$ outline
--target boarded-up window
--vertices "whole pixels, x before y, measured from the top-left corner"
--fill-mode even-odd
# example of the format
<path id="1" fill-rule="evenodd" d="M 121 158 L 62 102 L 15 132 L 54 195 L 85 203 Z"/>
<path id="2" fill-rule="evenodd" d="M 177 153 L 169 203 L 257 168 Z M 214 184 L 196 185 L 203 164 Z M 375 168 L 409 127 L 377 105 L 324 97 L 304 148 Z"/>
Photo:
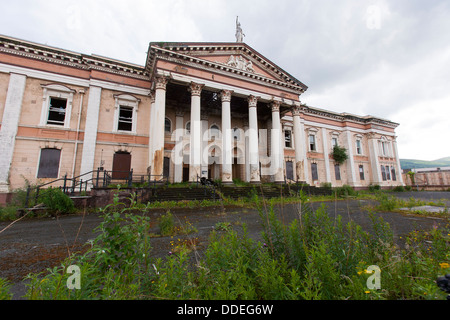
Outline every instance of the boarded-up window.
<path id="1" fill-rule="evenodd" d="M 168 179 L 170 172 L 170 158 L 168 157 L 164 157 L 163 172 L 164 177 L 167 177 Z"/>
<path id="2" fill-rule="evenodd" d="M 381 165 L 382 180 L 384 181 L 388 180 L 386 178 L 385 166 Z"/>
<path id="3" fill-rule="evenodd" d="M 393 182 L 394 181 L 396 181 L 396 172 L 394 167 L 391 167 L 391 173 Z"/>
<path id="4" fill-rule="evenodd" d="M 335 164 L 335 177 L 336 181 L 337 181 L 341 180 L 340 167 L 340 165 L 339 164 Z"/>
<path id="5" fill-rule="evenodd" d="M 37 178 L 58 178 L 60 159 L 61 150 L 52 148 L 45 148 L 40 150 L 41 152 L 39 165 Z"/>
<path id="6" fill-rule="evenodd" d="M 317 163 L 311 163 L 312 181 L 313 180 L 318 180 L 318 176 Z"/>
<path id="7" fill-rule="evenodd" d="M 286 164 L 286 178 L 290 180 L 294 180 L 293 167 L 293 162 L 291 161 L 287 161 Z"/>

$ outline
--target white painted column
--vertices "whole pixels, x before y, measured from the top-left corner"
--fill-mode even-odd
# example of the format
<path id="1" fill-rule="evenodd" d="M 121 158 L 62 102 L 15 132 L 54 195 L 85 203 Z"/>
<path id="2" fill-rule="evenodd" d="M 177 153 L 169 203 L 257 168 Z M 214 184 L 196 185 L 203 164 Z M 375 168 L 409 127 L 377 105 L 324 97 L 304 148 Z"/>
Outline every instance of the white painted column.
<path id="1" fill-rule="evenodd" d="M 351 135 L 351 131 L 349 129 L 345 129 L 345 139 L 346 147 L 348 155 L 348 159 L 346 160 L 347 164 L 347 174 L 348 184 L 351 186 L 355 186 L 357 185 L 356 174 L 354 163 L 353 152 L 353 143 Z"/>
<path id="2" fill-rule="evenodd" d="M 280 102 L 274 101 L 270 104 L 272 112 L 272 119 L 271 142 L 271 171 L 274 178 L 274 182 L 282 183 L 284 180 L 283 168 L 283 164 L 281 160 L 284 155 L 283 154 L 284 149 L 281 143 L 281 132 L 282 134 L 281 126 L 280 111 L 279 113 L 280 106 Z"/>
<path id="3" fill-rule="evenodd" d="M 86 114 L 86 120 L 85 124 L 83 145 L 81 165 L 80 174 L 84 174 L 91 171 L 95 170 L 94 165 L 95 156 L 96 142 L 98 127 L 99 112 L 101 100 L 101 96 L 102 88 L 94 86 L 90 86 L 89 91 L 88 104 Z M 86 175 L 82 180 L 90 179 L 92 175 Z"/>
<path id="4" fill-rule="evenodd" d="M 209 134 L 208 115 L 206 114 L 201 114 L 201 172 L 200 176 L 203 177 L 208 178 L 208 148 Z"/>
<path id="5" fill-rule="evenodd" d="M 300 116 L 301 112 L 301 106 L 297 106 L 292 109 L 293 119 L 293 127 L 295 156 L 296 168 L 295 166 L 296 174 L 296 179 L 299 181 L 306 181 L 308 176 L 307 172 L 306 149 L 304 130 L 304 124 L 303 124 Z"/>
<path id="6" fill-rule="evenodd" d="M 200 96 L 204 85 L 195 83 L 192 82 L 190 86 L 191 98 L 191 109 L 190 132 L 190 156 L 189 177 L 189 181 L 193 182 L 197 182 L 197 176 L 200 177 L 201 175 L 201 162 L 202 154 L 201 145 L 202 141 L 201 128 L 201 101 Z"/>
<path id="7" fill-rule="evenodd" d="M 166 94 L 166 86 L 169 78 L 162 76 L 155 78 L 155 98 L 154 109 L 152 114 L 154 118 L 153 122 L 153 129 L 152 131 L 153 135 L 149 138 L 151 142 L 151 154 L 150 161 L 151 171 L 152 179 L 159 179 L 158 176 L 162 176 L 164 171 L 164 142 L 165 132 L 164 128 L 165 122 Z"/>
<path id="8" fill-rule="evenodd" d="M 248 139 L 249 161 L 250 183 L 260 183 L 259 157 L 258 127 L 257 110 L 257 98 L 252 95 L 248 97 L 249 109 L 249 118 Z"/>
<path id="9" fill-rule="evenodd" d="M 11 73 L 10 76 L 6 100 L 4 108 L 2 124 L 0 132 L 0 192 L 7 192 L 11 191 L 9 188 L 9 175 L 14 151 L 15 143 L 21 111 L 26 82 L 26 76 L 18 74 Z"/>
<path id="10" fill-rule="evenodd" d="M 150 110 L 149 129 L 149 133 L 148 150 L 149 154 L 148 155 L 148 163 L 147 174 L 151 174 L 152 161 L 154 152 L 153 145 L 154 128 L 155 116 L 154 117 L 155 109 L 155 91 L 151 91 L 150 96 Z"/>
<path id="11" fill-rule="evenodd" d="M 250 163 L 249 144 L 249 126 L 247 121 L 245 124 L 244 122 L 244 129 L 243 127 L 244 132 L 245 152 L 245 182 L 250 182 Z"/>
<path id="12" fill-rule="evenodd" d="M 176 128 L 175 133 L 175 142 L 174 153 L 172 159 L 174 163 L 174 183 L 178 183 L 182 182 L 183 170 L 183 146 L 184 124 L 184 112 L 180 111 L 176 111 L 176 119 L 175 124 Z"/>
<path id="13" fill-rule="evenodd" d="M 401 185 L 405 185 L 403 181 L 401 165 L 400 164 L 400 159 L 398 153 L 398 148 L 397 144 L 396 137 L 394 137 L 392 143 L 394 154 L 394 155 L 396 159 L 396 176 L 398 183 L 399 181 Z"/>
<path id="14" fill-rule="evenodd" d="M 232 91 L 228 90 L 224 90 L 221 92 L 222 108 L 222 183 L 232 183 L 232 163 L 233 159 L 232 150 L 232 141 L 231 118 L 231 99 Z"/>
<path id="15" fill-rule="evenodd" d="M 325 128 L 321 128 L 322 134 L 323 151 L 324 155 L 325 168 L 326 178 L 326 182 L 331 183 L 330 163 L 329 159 L 328 140 Z"/>
<path id="16" fill-rule="evenodd" d="M 380 166 L 379 162 L 378 149 L 379 151 L 378 141 L 373 133 L 369 133 L 368 139 L 369 149 L 370 159 L 370 163 L 372 175 L 372 183 L 375 184 L 381 185 L 382 183 L 382 178 Z"/>

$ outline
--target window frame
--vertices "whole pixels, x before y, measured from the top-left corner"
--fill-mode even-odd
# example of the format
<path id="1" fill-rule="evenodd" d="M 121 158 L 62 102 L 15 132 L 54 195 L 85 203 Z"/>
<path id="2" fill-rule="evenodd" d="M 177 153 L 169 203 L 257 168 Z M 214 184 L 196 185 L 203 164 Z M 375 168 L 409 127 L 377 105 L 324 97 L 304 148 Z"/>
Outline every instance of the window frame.
<path id="1" fill-rule="evenodd" d="M 317 152 L 317 146 L 316 135 L 312 133 L 309 133 L 308 136 L 308 141 L 309 151 L 312 152 Z M 313 138 L 313 142 L 311 144 L 311 137 Z"/>
<path id="2" fill-rule="evenodd" d="M 43 100 L 42 104 L 41 115 L 39 124 L 40 126 L 56 128 L 62 128 L 69 129 L 70 125 L 74 93 L 77 91 L 63 85 L 57 84 L 47 84 L 41 86 L 43 90 Z M 66 106 L 65 110 L 64 123 L 60 124 L 48 123 L 50 113 L 51 99 L 53 98 L 62 100 L 66 100 Z"/>
<path id="3" fill-rule="evenodd" d="M 359 168 L 359 172 L 360 180 L 363 181 L 365 180 L 364 165 L 360 164 L 358 168 Z"/>
<path id="4" fill-rule="evenodd" d="M 140 99 L 137 98 L 131 95 L 125 94 L 120 94 L 118 95 L 114 95 L 115 101 L 115 110 L 113 128 L 113 132 L 117 133 L 121 133 L 136 134 L 137 128 L 137 115 Z M 120 130 L 119 128 L 120 114 L 120 110 L 122 107 L 131 109 L 132 113 L 131 126 L 131 130 Z"/>

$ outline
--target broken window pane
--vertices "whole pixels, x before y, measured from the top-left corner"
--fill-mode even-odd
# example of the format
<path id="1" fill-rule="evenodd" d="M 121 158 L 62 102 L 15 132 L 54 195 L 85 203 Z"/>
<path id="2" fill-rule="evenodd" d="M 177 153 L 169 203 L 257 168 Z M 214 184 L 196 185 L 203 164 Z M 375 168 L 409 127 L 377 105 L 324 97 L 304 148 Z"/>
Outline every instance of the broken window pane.
<path id="1" fill-rule="evenodd" d="M 364 174 L 364 169 L 363 165 L 359 165 L 359 168 L 360 180 L 364 180 L 365 179 Z"/>
<path id="2" fill-rule="evenodd" d="M 131 107 L 120 106 L 119 115 L 118 126 L 118 130 L 123 131 L 132 131 L 133 117 L 133 108 Z"/>
<path id="3" fill-rule="evenodd" d="M 285 147 L 289 148 L 293 147 L 292 146 L 291 131 L 290 130 L 286 130 L 285 133 Z"/>
<path id="4" fill-rule="evenodd" d="M 49 108 L 47 123 L 47 124 L 64 126 L 65 118 L 66 114 L 67 100 L 65 99 L 50 97 Z"/>

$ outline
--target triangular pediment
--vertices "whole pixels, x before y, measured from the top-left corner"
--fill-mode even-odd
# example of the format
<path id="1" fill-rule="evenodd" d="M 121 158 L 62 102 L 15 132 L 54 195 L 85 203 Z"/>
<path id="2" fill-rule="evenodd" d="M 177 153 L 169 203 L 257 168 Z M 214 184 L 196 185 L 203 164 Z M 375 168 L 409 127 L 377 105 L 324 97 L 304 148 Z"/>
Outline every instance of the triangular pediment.
<path id="1" fill-rule="evenodd" d="M 196 65 L 199 67 L 205 67 L 214 68 L 218 70 L 243 77 L 289 88 L 300 93 L 305 91 L 308 87 L 250 47 L 243 43 L 174 43 L 160 42 L 150 44 L 147 66 L 152 66 L 157 56 L 160 58 L 172 59 L 181 63 L 185 62 L 191 65 Z"/>

